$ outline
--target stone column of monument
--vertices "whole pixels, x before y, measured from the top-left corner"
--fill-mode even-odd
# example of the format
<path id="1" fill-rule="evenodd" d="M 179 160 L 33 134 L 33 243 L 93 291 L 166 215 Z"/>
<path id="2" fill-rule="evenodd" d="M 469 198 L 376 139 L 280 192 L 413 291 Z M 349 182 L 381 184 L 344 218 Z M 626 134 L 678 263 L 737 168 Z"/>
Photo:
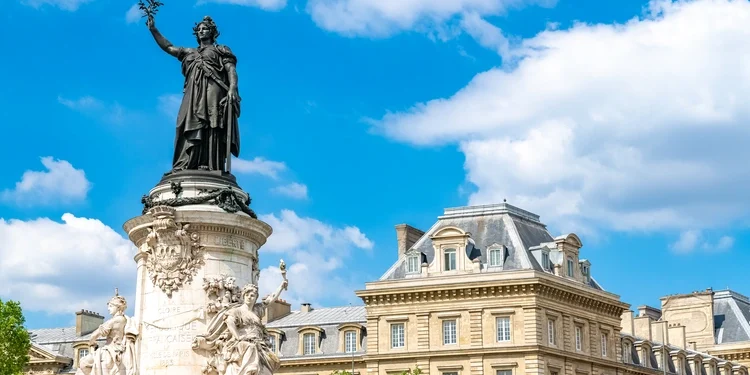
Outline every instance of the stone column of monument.
<path id="1" fill-rule="evenodd" d="M 125 223 L 124 228 L 137 248 L 137 282 L 134 319 L 142 325 L 137 346 L 140 374 L 166 375 L 171 374 L 201 374 L 207 363 L 207 357 L 192 348 L 195 337 L 205 332 L 207 323 L 213 314 L 241 301 L 240 287 L 249 284 L 257 284 L 259 274 L 258 250 L 271 234 L 271 226 L 254 218 L 251 211 L 243 212 L 239 204 L 248 197 L 230 178 L 208 172 L 191 171 L 184 173 L 176 173 L 164 178 L 149 194 L 144 214 Z M 167 204 L 184 203 L 176 207 Z"/>
<path id="2" fill-rule="evenodd" d="M 197 47 L 178 47 L 169 42 L 157 29 L 154 16 L 162 2 L 149 0 L 139 2 L 153 39 L 162 50 L 180 62 L 185 79 L 183 100 L 177 117 L 172 169 L 142 198 L 143 214 L 126 222 L 123 227 L 136 247 L 137 281 L 134 321 L 138 329 L 129 333 L 131 342 L 135 342 L 136 371 L 126 375 L 270 375 L 279 367 L 279 360 L 268 346 L 268 338 L 261 319 L 267 305 L 274 302 L 287 287 L 285 265 L 281 262 L 280 268 L 284 280 L 275 292 L 258 303 L 258 250 L 272 233 L 271 227 L 260 221 L 249 207 L 251 198 L 239 186 L 231 172 L 232 155 L 239 156 L 239 129 L 240 101 L 236 68 L 237 58 L 228 47 L 217 43 L 219 30 L 211 17 L 204 17 L 193 29 Z M 126 362 L 123 368 L 135 368 Z"/>

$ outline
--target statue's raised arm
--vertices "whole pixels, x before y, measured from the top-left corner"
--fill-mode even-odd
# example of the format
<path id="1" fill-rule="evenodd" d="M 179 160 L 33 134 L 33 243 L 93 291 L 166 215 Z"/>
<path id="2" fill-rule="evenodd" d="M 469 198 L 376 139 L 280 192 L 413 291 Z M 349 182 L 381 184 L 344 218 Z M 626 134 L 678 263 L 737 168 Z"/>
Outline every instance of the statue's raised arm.
<path id="1" fill-rule="evenodd" d="M 288 281 L 286 277 L 286 265 L 282 259 L 280 262 L 279 268 L 281 272 L 283 280 L 282 282 L 274 293 L 266 297 L 263 301 L 264 305 L 268 305 L 278 300 L 282 291 L 287 289 L 288 285 Z"/>
<path id="2" fill-rule="evenodd" d="M 155 25 L 155 21 L 153 17 L 149 17 L 146 22 L 146 24 L 158 46 L 163 50 L 169 54 L 175 57 L 179 56 L 180 47 L 176 47 L 168 40 L 163 36 Z"/>

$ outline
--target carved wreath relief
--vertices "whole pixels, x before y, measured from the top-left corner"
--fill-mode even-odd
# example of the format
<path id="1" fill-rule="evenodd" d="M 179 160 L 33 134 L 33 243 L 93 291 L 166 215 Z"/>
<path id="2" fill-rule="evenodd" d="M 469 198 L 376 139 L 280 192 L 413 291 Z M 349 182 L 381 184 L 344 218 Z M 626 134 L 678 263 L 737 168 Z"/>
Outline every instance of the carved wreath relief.
<path id="1" fill-rule="evenodd" d="M 240 302 L 241 294 L 240 287 L 236 285 L 236 278 L 222 275 L 221 277 L 205 277 L 203 283 L 203 288 L 209 300 L 204 311 L 212 316 L 222 309 L 230 307 L 230 305 Z"/>
<path id="2" fill-rule="evenodd" d="M 178 290 L 182 285 L 190 282 L 200 266 L 204 264 L 202 247 L 199 242 L 199 234 L 188 232 L 189 225 L 175 222 L 175 209 L 164 205 L 150 208 L 149 212 L 154 218 L 152 226 L 147 228 L 149 232 L 147 236 L 143 251 L 148 254 L 145 264 L 152 282 L 170 297 L 174 291 Z"/>

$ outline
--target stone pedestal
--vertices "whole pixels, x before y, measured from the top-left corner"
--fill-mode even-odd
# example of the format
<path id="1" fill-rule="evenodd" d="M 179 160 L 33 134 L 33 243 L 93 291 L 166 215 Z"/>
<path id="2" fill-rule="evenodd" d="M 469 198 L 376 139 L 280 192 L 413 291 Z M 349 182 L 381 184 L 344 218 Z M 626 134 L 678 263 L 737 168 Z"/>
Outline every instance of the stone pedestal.
<path id="1" fill-rule="evenodd" d="M 200 375 L 206 363 L 206 357 L 191 348 L 195 335 L 203 334 L 211 313 L 233 298 L 237 302 L 237 289 L 224 285 L 230 277 L 234 279 L 233 286 L 240 287 L 249 283 L 256 284 L 259 276 L 258 250 L 272 233 L 269 225 L 254 218 L 246 195 L 231 180 L 206 173 L 198 176 L 188 175 L 165 178 L 143 199 L 147 209 L 143 215 L 127 221 L 124 228 L 132 242 L 138 247 L 137 261 L 137 284 L 134 319 L 142 325 L 137 345 L 140 375 Z"/>

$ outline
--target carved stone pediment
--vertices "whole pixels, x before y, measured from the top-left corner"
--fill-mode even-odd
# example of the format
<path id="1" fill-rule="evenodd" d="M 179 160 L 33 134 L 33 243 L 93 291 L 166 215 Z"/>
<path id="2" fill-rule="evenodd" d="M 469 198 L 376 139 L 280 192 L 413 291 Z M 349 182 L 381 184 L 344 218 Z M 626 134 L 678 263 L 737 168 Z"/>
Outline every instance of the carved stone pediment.
<path id="1" fill-rule="evenodd" d="M 147 253 L 145 264 L 152 282 L 170 297 L 174 291 L 179 290 L 182 285 L 191 282 L 199 267 L 204 264 L 202 247 L 199 242 L 199 235 L 188 231 L 190 225 L 175 222 L 175 208 L 164 206 L 150 208 L 149 212 L 154 218 L 153 225 L 147 229 L 149 233 L 141 251 Z"/>

